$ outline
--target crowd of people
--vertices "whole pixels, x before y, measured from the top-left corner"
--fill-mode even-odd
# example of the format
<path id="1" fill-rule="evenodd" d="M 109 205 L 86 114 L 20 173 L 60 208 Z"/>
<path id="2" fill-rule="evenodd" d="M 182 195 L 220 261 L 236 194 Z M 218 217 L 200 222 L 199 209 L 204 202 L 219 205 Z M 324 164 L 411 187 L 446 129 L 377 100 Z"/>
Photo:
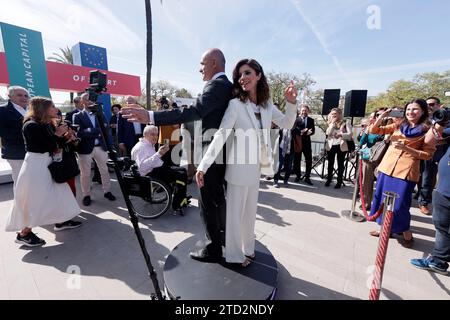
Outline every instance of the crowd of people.
<path id="1" fill-rule="evenodd" d="M 201 250 L 190 253 L 191 258 L 203 262 L 220 262 L 224 256 L 226 262 L 246 267 L 256 258 L 254 232 L 261 174 L 273 180 L 273 186 L 279 189 L 281 179 L 287 187 L 291 174 L 295 175 L 295 182 L 302 180 L 311 187 L 312 153 L 311 136 L 315 135 L 315 122 L 307 105 L 298 105 L 296 88 L 292 83 L 285 88 L 286 110 L 283 114 L 271 100 L 267 80 L 262 66 L 255 59 L 242 59 L 235 65 L 231 83 L 225 73 L 225 57 L 220 49 L 209 49 L 202 57 L 200 71 L 206 84 L 202 93 L 193 105 L 179 106 L 162 96 L 157 102 L 157 111 L 149 111 L 141 107 L 135 97 L 126 97 L 124 105 L 115 104 L 111 107 L 112 117 L 105 125 L 108 135 L 103 137 L 99 122 L 87 92 L 74 99 L 75 109 L 66 114 L 64 122 L 51 100 L 39 97 L 30 98 L 26 89 L 15 86 L 9 88 L 9 104 L 0 109 L 0 136 L 2 140 L 2 155 L 11 165 L 14 184 L 14 202 L 8 217 L 6 231 L 18 231 L 16 241 L 27 246 L 39 246 L 46 243 L 32 232 L 32 228 L 53 223 L 56 231 L 79 227 L 81 223 L 72 219 L 81 212 L 76 199 L 75 179 L 71 178 L 65 183 L 55 183 L 47 167 L 65 149 L 78 159 L 83 207 L 91 205 L 91 175 L 93 162 L 105 198 L 113 202 L 116 198 L 111 192 L 111 183 L 105 139 L 120 155 L 130 157 L 137 165 L 141 175 L 157 178 L 175 186 L 174 191 L 173 210 L 180 210 L 188 204 L 187 186 L 194 173 L 200 192 L 199 207 L 209 243 Z M 363 176 L 361 208 L 375 214 L 381 205 L 384 191 L 395 191 L 399 196 L 396 202 L 392 233 L 402 234 L 405 247 L 412 247 L 414 239 L 410 227 L 411 218 L 410 211 L 414 189 L 418 188 L 420 212 L 431 215 L 430 204 L 434 205 L 433 218 L 437 231 L 435 249 L 429 258 L 411 260 L 414 266 L 439 272 L 446 272 L 450 258 L 450 227 L 448 175 L 449 146 L 447 124 L 432 121 L 432 113 L 442 108 L 438 98 L 431 97 L 426 100 L 416 98 L 393 114 L 393 108 L 379 109 L 361 122 L 361 131 L 358 137 Z M 343 116 L 341 108 L 335 107 L 328 114 L 325 145 L 328 173 L 324 186 L 329 187 L 336 172 L 335 190 L 343 187 L 346 154 L 355 148 L 353 128 Z M 201 157 L 195 172 L 190 173 L 177 162 L 177 146 L 183 138 L 180 129 L 190 126 L 194 121 L 201 121 Z M 305 159 L 305 174 L 301 175 L 302 154 Z M 376 237 L 381 234 L 377 229 L 369 233 Z M 384 151 L 381 156 L 376 150 L 381 145 Z M 376 160 L 370 155 L 379 154 Z M 337 156 L 337 171 L 334 163 Z M 433 192 L 437 180 L 437 189 Z"/>

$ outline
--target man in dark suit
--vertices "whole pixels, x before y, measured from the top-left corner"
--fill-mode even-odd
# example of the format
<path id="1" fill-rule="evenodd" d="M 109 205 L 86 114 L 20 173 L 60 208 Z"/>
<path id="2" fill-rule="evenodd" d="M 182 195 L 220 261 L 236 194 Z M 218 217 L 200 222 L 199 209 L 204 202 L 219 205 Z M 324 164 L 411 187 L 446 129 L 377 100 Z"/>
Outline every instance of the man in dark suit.
<path id="1" fill-rule="evenodd" d="M 139 142 L 139 139 L 143 137 L 143 132 L 145 125 L 138 123 L 134 123 L 130 122 L 125 119 L 119 114 L 117 130 L 118 139 L 119 147 L 120 151 L 128 156 L 131 156 L 131 151 L 135 145 Z M 137 105 L 137 100 L 133 97 L 129 95 L 126 99 L 126 105 Z"/>
<path id="2" fill-rule="evenodd" d="M 81 112 L 75 114 L 73 118 L 74 124 L 79 126 L 77 136 L 81 139 L 78 145 L 79 163 L 81 175 L 80 176 L 81 188 L 83 196 L 83 205 L 88 207 L 91 203 L 90 190 L 90 181 L 91 165 L 92 159 L 94 159 L 99 169 L 104 193 L 104 197 L 111 201 L 115 201 L 115 198 L 110 191 L 110 177 L 107 165 L 108 157 L 105 144 L 102 137 L 101 131 L 96 116 L 90 110 L 89 105 L 91 104 L 88 98 L 89 94 L 86 93 L 81 96 L 81 102 L 84 108 Z"/>
<path id="3" fill-rule="evenodd" d="M 122 108 L 122 115 L 130 121 L 137 121 L 143 123 L 151 123 L 157 125 L 170 125 L 202 120 L 202 133 L 210 129 L 218 129 L 228 104 L 232 97 L 232 84 L 225 75 L 225 57 L 219 49 L 210 49 L 202 56 L 200 72 L 203 76 L 203 80 L 207 81 L 202 94 L 192 106 L 185 108 L 177 108 L 154 112 L 139 108 Z M 211 242 L 204 248 L 197 252 L 192 252 L 190 257 L 196 260 L 206 262 L 219 262 L 222 258 L 222 232 L 225 228 L 225 207 L 224 184 L 225 165 L 223 161 L 222 164 L 214 163 L 204 176 L 204 187 L 200 189 L 201 198 L 200 203 L 202 219 L 205 225 L 207 235 Z M 203 147 L 208 148 L 209 141 L 203 141 Z"/>
<path id="4" fill-rule="evenodd" d="M 78 96 L 73 99 L 73 100 L 75 107 L 75 109 L 69 112 L 65 115 L 65 121 L 67 121 L 73 124 L 73 118 L 74 114 L 75 114 L 82 111 L 83 110 L 83 106 L 81 103 L 81 98 Z"/>
<path id="5" fill-rule="evenodd" d="M 301 152 L 295 153 L 294 160 L 294 172 L 297 176 L 294 182 L 299 182 L 301 178 L 301 158 L 303 152 L 306 164 L 305 181 L 308 185 L 313 185 L 310 179 L 310 176 L 312 168 L 312 158 L 311 137 L 315 132 L 315 126 L 314 119 L 309 117 L 310 110 L 307 105 L 303 105 L 300 110 L 300 115 L 297 119 L 295 123 L 293 132 L 296 136 L 301 138 L 302 147 L 301 148 Z"/>
<path id="6" fill-rule="evenodd" d="M 9 100 L 7 104 L 0 107 L 0 134 L 2 149 L 1 148 L 2 158 L 7 160 L 12 169 L 12 178 L 14 183 L 16 182 L 26 153 L 22 132 L 23 119 L 26 113 L 29 100 L 29 93 L 25 88 L 18 86 L 12 86 L 8 88 L 8 94 Z"/>

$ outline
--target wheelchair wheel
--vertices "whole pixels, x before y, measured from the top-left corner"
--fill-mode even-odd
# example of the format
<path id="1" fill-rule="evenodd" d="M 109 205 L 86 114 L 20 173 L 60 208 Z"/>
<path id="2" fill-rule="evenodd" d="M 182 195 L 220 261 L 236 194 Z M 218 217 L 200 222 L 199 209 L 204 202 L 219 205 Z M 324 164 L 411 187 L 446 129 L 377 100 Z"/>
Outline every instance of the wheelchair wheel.
<path id="1" fill-rule="evenodd" d="M 151 194 L 145 197 L 142 197 L 130 195 L 129 198 L 133 208 L 136 214 L 140 217 L 146 219 L 153 219 L 158 217 L 164 214 L 170 207 L 172 203 L 172 198 L 171 189 L 164 182 L 154 179 L 149 180 L 150 186 Z"/>

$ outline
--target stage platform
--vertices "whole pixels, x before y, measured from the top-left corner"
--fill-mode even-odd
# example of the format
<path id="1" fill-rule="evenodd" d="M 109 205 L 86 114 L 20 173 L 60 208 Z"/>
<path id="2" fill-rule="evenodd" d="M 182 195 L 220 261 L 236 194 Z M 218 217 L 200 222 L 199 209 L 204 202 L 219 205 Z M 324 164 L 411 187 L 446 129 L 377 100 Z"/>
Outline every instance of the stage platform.
<path id="1" fill-rule="evenodd" d="M 255 246 L 255 260 L 246 267 L 228 264 L 224 261 L 217 263 L 206 263 L 197 261 L 189 257 L 190 252 L 197 251 L 205 246 L 205 242 L 197 236 L 193 236 L 180 243 L 167 258 L 164 268 L 164 280 L 167 296 L 175 300 L 271 300 L 275 296 L 278 274 L 278 269 L 276 261 L 270 251 L 257 240 Z"/>

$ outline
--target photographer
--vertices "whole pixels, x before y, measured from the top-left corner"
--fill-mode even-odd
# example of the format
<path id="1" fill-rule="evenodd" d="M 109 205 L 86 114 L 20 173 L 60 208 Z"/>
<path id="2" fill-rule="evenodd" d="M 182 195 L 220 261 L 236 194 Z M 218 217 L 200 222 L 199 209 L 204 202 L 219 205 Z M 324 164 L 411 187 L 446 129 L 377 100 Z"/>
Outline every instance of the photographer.
<path id="1" fill-rule="evenodd" d="M 343 181 L 343 177 L 345 166 L 344 164 L 346 155 L 349 149 L 347 140 L 348 141 L 352 140 L 352 127 L 342 118 L 342 110 L 338 108 L 333 108 L 328 116 L 328 127 L 326 131 L 327 138 L 326 141 L 326 145 L 328 165 L 328 169 L 327 180 L 324 186 L 328 187 L 331 183 L 333 176 L 335 158 L 337 155 L 338 169 L 337 182 L 334 188 L 337 189 L 341 188 Z"/>
<path id="2" fill-rule="evenodd" d="M 177 144 L 180 143 L 180 124 L 176 124 L 172 125 L 165 125 L 159 127 L 159 137 L 158 141 L 159 145 L 164 145 L 169 140 L 169 151 L 163 156 L 162 160 L 164 161 L 164 165 L 171 166 L 179 165 L 179 162 L 175 164 L 172 159 L 172 151 Z M 161 99 L 161 106 L 163 110 L 169 110 L 178 108 L 178 105 L 174 102 L 170 107 L 169 101 L 163 96 Z"/>
<path id="3" fill-rule="evenodd" d="M 441 140 L 436 141 L 436 151 L 432 159 L 423 162 L 423 169 L 421 182 L 419 190 L 419 196 L 418 200 L 419 204 L 419 208 L 422 213 L 426 215 L 431 215 L 431 211 L 429 209 L 429 205 L 432 201 L 432 194 L 436 181 L 438 166 L 440 160 L 446 152 L 448 145 L 448 140 L 439 139 Z M 440 110 L 446 110 L 443 109 L 439 99 L 435 97 L 431 97 L 427 99 L 427 104 L 429 108 L 430 112 L 431 119 L 433 122 L 433 115 Z"/>
<path id="4" fill-rule="evenodd" d="M 64 136 L 68 134 L 68 127 L 64 124 L 55 128 L 52 122 L 57 116 L 57 110 L 51 100 L 43 97 L 36 97 L 31 100 L 29 109 L 24 119 L 23 134 L 27 153 L 17 180 L 15 199 L 6 224 L 6 231 L 21 231 L 17 234 L 16 242 L 30 247 L 42 246 L 46 242 L 31 231 L 33 227 L 47 225 L 69 221 L 80 213 L 80 208 L 68 185 L 64 183 L 56 183 L 52 178 L 48 166 L 52 161 L 52 157 L 56 160 L 59 147 L 58 143 L 65 143 Z M 79 226 L 80 222 L 72 222 Z"/>
<path id="5" fill-rule="evenodd" d="M 427 160 L 431 158 L 435 150 L 434 143 L 429 143 L 426 139 L 426 134 L 429 128 L 426 124 L 428 117 L 428 107 L 426 101 L 422 99 L 414 99 L 407 106 L 405 111 L 403 120 L 383 127 L 382 120 L 392 114 L 390 109 L 382 113 L 368 131 L 374 134 L 392 134 L 390 138 L 390 145 L 378 168 L 377 185 L 371 207 L 371 215 L 374 215 L 381 205 L 384 192 L 389 191 L 397 193 L 399 197 L 395 203 L 392 227 L 392 233 L 403 233 L 403 240 L 402 244 L 406 247 L 410 248 L 413 242 L 413 238 L 410 229 L 410 222 L 411 220 L 410 209 L 412 198 L 412 193 L 420 175 L 420 160 Z M 370 235 L 375 236 L 379 236 L 379 231 L 371 231 Z M 383 222 L 381 217 L 377 221 L 379 225 Z"/>
<path id="6" fill-rule="evenodd" d="M 95 104 L 89 101 L 89 93 L 85 93 L 80 97 L 84 108 L 84 110 L 74 115 L 74 124 L 78 125 L 79 129 L 77 135 L 80 140 L 78 147 L 79 161 L 81 175 L 80 179 L 81 183 L 81 188 L 83 196 L 83 206 L 89 206 L 92 200 L 90 195 L 91 189 L 90 183 L 91 165 L 92 159 L 94 159 L 99 169 L 104 193 L 104 197 L 111 201 L 116 199 L 114 195 L 110 192 L 110 177 L 107 165 L 108 157 L 105 144 L 103 140 L 100 127 L 96 118 L 96 114 L 92 111 L 90 106 Z M 99 116 L 103 116 L 101 113 Z M 107 140 L 109 137 L 105 137 Z"/>

